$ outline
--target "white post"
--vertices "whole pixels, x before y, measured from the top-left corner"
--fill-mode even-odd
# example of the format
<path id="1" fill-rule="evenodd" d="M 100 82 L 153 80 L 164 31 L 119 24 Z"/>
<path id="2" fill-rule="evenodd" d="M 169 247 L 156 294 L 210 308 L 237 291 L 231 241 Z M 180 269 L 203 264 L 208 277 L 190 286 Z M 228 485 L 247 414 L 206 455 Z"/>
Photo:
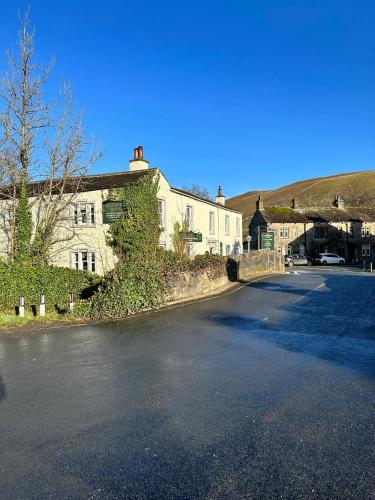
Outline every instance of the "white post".
<path id="1" fill-rule="evenodd" d="M 25 300 L 23 296 L 20 296 L 19 299 L 19 315 L 20 317 L 24 317 L 25 309 Z"/>
<path id="2" fill-rule="evenodd" d="M 39 307 L 40 316 L 43 317 L 45 316 L 45 296 L 46 295 L 42 294 L 40 296 L 40 309 Z"/>
<path id="3" fill-rule="evenodd" d="M 71 292 L 69 294 L 69 310 L 72 312 L 74 309 L 74 294 L 75 293 Z"/>
<path id="4" fill-rule="evenodd" d="M 250 235 L 248 236 L 247 237 L 247 252 L 249 255 L 250 251 L 250 246 L 252 237 Z"/>

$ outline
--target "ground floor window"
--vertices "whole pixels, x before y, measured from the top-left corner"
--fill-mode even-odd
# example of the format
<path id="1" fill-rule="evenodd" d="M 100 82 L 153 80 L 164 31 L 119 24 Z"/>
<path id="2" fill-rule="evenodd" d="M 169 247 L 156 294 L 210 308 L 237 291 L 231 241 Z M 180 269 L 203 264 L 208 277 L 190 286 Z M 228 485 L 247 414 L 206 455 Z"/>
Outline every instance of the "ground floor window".
<path id="1" fill-rule="evenodd" d="M 290 255 L 291 255 L 292 251 L 292 249 L 291 245 L 288 245 L 287 248 L 287 254 Z"/>
<path id="2" fill-rule="evenodd" d="M 216 253 L 216 243 L 214 242 L 209 242 L 208 245 L 209 250 L 209 254 L 211 254 L 212 255 Z"/>
<path id="3" fill-rule="evenodd" d="M 186 249 L 186 253 L 188 257 L 192 257 L 193 253 L 193 245 L 191 244 L 187 244 Z"/>
<path id="4" fill-rule="evenodd" d="M 363 257 L 370 256 L 371 248 L 371 246 L 369 245 L 362 245 L 362 255 Z"/>
<path id="5" fill-rule="evenodd" d="M 226 245 L 226 256 L 229 256 L 230 255 L 231 247 L 230 245 Z"/>
<path id="6" fill-rule="evenodd" d="M 96 273 L 96 256 L 95 252 L 83 250 L 83 251 L 72 252 L 71 267 L 78 270 L 88 271 Z"/>

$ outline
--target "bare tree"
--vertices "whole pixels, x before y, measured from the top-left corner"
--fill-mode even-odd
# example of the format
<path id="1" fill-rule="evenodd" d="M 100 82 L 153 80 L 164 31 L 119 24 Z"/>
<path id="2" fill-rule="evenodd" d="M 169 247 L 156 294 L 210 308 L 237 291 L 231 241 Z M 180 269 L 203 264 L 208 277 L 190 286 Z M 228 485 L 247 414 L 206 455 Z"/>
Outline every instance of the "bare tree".
<path id="1" fill-rule="evenodd" d="M 212 201 L 212 198 L 209 193 L 207 189 L 197 184 L 193 184 L 190 186 L 184 186 L 183 189 L 184 190 L 196 196 Z"/>
<path id="2" fill-rule="evenodd" d="M 69 209 L 77 192 L 81 189 L 83 177 L 101 154 L 86 153 L 89 143 L 85 140 L 81 123 L 82 111 L 75 112 L 70 88 L 65 86 L 60 99 L 53 101 L 45 99 L 43 92 L 55 61 L 40 69 L 35 64 L 34 40 L 35 36 L 34 30 L 30 31 L 29 11 L 21 21 L 22 25 L 19 34 L 19 49 L 16 57 L 9 51 L 8 56 L 8 71 L 2 82 L 0 97 L 3 105 L 0 111 L 1 138 L 0 143 L 0 182 L 3 186 L 0 190 L 0 198 L 7 200 L 10 208 L 10 215 L 6 232 L 10 240 L 11 257 L 24 259 L 34 257 L 48 263 L 50 250 L 56 242 L 74 237 L 68 221 Z"/>

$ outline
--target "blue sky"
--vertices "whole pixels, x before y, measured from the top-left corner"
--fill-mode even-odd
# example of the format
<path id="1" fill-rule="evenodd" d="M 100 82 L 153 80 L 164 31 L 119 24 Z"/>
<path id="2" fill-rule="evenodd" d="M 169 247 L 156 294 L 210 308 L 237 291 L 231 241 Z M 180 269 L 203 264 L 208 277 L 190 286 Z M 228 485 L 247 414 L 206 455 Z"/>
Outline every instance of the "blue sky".
<path id="1" fill-rule="evenodd" d="M 0 4 L 0 68 L 5 68 L 5 49 L 16 46 L 17 10 L 31 4 L 32 21 L 36 28 L 36 42 L 39 61 L 47 62 L 53 54 L 56 60 L 52 86 L 57 82 L 70 81 L 79 104 L 85 108 L 85 124 L 88 135 L 94 134 L 106 154 L 95 167 L 95 172 L 126 170 L 134 145 L 142 144 L 150 164 L 161 168 L 171 183 L 177 187 L 197 182 L 213 193 L 221 183 L 227 196 L 258 188 L 272 188 L 309 177 L 375 168 L 375 2 L 340 0 L 196 0 L 98 1 L 94 0 L 64 1 L 42 0 L 10 2 L 2 0 Z"/>

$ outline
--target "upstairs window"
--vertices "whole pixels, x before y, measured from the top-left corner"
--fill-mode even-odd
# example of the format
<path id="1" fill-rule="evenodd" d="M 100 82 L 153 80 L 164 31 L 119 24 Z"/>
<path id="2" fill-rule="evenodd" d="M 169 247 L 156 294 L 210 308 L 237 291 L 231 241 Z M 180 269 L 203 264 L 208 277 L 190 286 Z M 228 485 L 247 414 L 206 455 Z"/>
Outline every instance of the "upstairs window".
<path id="1" fill-rule="evenodd" d="M 230 235 L 230 224 L 229 215 L 225 215 L 225 235 Z"/>
<path id="2" fill-rule="evenodd" d="M 314 236 L 316 239 L 320 239 L 327 238 L 328 236 L 328 227 L 326 226 L 318 226 L 314 228 Z"/>
<path id="3" fill-rule="evenodd" d="M 160 225 L 163 227 L 165 227 L 165 200 L 163 199 L 158 199 L 158 209 Z"/>
<path id="4" fill-rule="evenodd" d="M 187 205 L 186 208 L 186 215 L 185 217 L 187 225 L 187 228 L 189 231 L 192 230 L 193 226 L 193 207 L 189 205 Z"/>
<path id="5" fill-rule="evenodd" d="M 210 234 L 214 234 L 215 230 L 215 216 L 214 212 L 209 212 L 209 232 Z"/>
<path id="6" fill-rule="evenodd" d="M 362 226 L 361 231 L 362 238 L 363 237 L 369 237 L 371 236 L 371 232 L 370 227 L 366 226 Z"/>
<path id="7" fill-rule="evenodd" d="M 74 225 L 95 225 L 95 207 L 94 203 L 79 202 L 73 205 L 73 217 Z"/>
<path id="8" fill-rule="evenodd" d="M 288 239 L 289 237 L 289 228 L 285 227 L 280 227 L 280 231 L 279 232 L 280 238 Z"/>
<path id="9" fill-rule="evenodd" d="M 239 236 L 241 233 L 241 224 L 240 219 L 238 216 L 236 219 L 236 234 Z"/>

